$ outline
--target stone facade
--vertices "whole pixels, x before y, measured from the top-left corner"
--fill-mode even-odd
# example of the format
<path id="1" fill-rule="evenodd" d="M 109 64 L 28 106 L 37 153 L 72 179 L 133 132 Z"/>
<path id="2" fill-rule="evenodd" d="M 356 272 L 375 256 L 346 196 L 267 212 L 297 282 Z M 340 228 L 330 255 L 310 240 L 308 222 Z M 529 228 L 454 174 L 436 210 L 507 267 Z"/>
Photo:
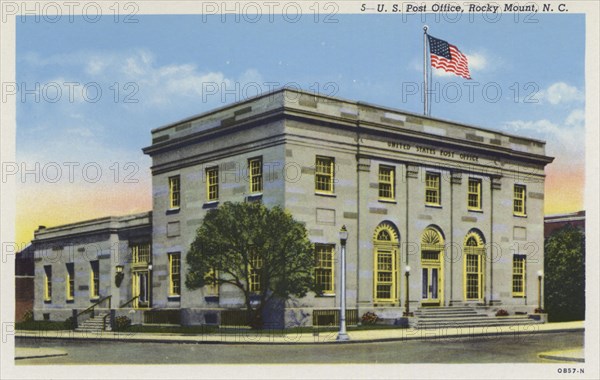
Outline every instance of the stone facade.
<path id="1" fill-rule="evenodd" d="M 151 212 L 141 214 L 129 215 L 121 217 L 108 217 L 49 228 L 42 226 L 35 231 L 33 245 L 35 252 L 35 292 L 33 313 L 35 320 L 64 320 L 72 315 L 73 310 L 82 311 L 104 298 L 110 296 L 111 307 L 116 309 L 123 303 L 132 298 L 132 246 L 138 244 L 151 244 Z M 98 266 L 97 292 L 93 291 L 93 273 L 95 262 Z M 123 277 L 118 287 L 115 280 L 118 266 L 122 267 Z M 48 295 L 47 284 L 47 277 L 50 276 L 51 289 Z M 108 309 L 108 300 L 98 308 Z M 69 289 L 72 285 L 73 291 L 69 295 Z"/>
<path id="2" fill-rule="evenodd" d="M 423 297 L 438 305 L 472 304 L 477 305 L 503 304 L 507 307 L 522 307 L 527 312 L 535 303 L 526 300 L 537 295 L 537 270 L 543 269 L 543 216 L 544 166 L 553 160 L 545 155 L 544 142 L 401 112 L 371 105 L 288 90 L 282 90 L 153 130 L 153 145 L 143 150 L 153 158 L 154 215 L 153 253 L 164 267 L 167 252 L 180 252 L 184 261 L 186 248 L 192 241 L 205 211 L 224 201 L 243 201 L 252 196 L 248 182 L 248 158 L 261 157 L 263 165 L 264 188 L 259 196 L 267 206 L 281 205 L 306 225 L 311 241 L 335 246 L 339 253 L 338 230 L 345 224 L 350 232 L 347 249 L 347 306 L 362 311 L 375 310 L 391 318 L 401 314 L 406 297 L 405 265 L 410 265 L 410 303 L 415 307 L 425 303 Z M 393 281 L 393 299 L 379 302 L 375 298 L 375 232 L 382 223 L 395 229 Z M 465 294 L 465 243 L 470 233 L 481 241 L 477 296 Z M 202 290 L 190 291 L 183 289 L 177 303 L 171 303 L 160 286 L 155 298 L 156 306 L 191 308 L 216 307 L 214 303 L 207 303 Z M 427 267 L 427 275 L 423 271 L 421 246 L 424 230 L 436 230 L 443 240 L 439 264 Z M 327 193 L 315 191 L 316 157 L 331 158 L 335 164 L 334 191 Z M 288 309 L 331 309 L 340 306 L 335 292 L 320 298 L 313 295 L 289 303 Z M 513 297 L 513 254 L 521 254 L 528 257 L 522 295 Z M 395 172 L 393 199 L 382 200 L 379 194 L 379 169 L 383 165 Z M 207 202 L 205 170 L 215 166 L 219 168 L 219 202 Z M 181 206 L 176 210 L 169 210 L 168 178 L 177 175 L 181 178 Z M 440 180 L 439 205 L 426 204 L 427 174 L 436 174 Z M 241 304 L 240 295 L 233 289 L 222 286 L 217 306 L 232 307 Z M 468 208 L 469 183 L 472 179 L 479 183 L 480 205 L 475 209 Z M 515 185 L 523 186 L 525 198 L 522 215 L 516 215 L 513 208 Z M 423 294 L 425 277 L 438 276 L 437 296 Z M 165 234 L 167 225 L 179 223 L 178 236 Z"/>
<path id="3" fill-rule="evenodd" d="M 153 130 L 152 145 L 143 149 L 152 159 L 152 184 L 150 308 L 182 309 L 182 324 L 216 323 L 213 312 L 242 306 L 241 294 L 234 288 L 188 290 L 184 285 L 186 253 L 206 212 L 224 202 L 262 201 L 267 206 L 279 205 L 290 211 L 295 219 L 305 223 L 311 242 L 333 248 L 333 291 L 321 296 L 313 294 L 286 302 L 285 315 L 287 325 L 311 325 L 313 311 L 339 308 L 339 230 L 344 224 L 349 232 L 347 247 L 347 308 L 358 309 L 358 315 L 371 310 L 388 319 L 400 317 L 406 306 L 407 286 L 411 310 L 420 306 L 476 305 L 482 307 L 497 306 L 518 311 L 532 311 L 537 301 L 537 271 L 543 269 L 543 243 L 544 167 L 553 160 L 545 155 L 545 142 L 358 102 L 284 89 L 253 98 Z M 112 260 L 101 261 L 103 291 L 122 301 L 132 295 L 131 285 L 111 290 L 114 267 Z M 261 191 L 253 191 L 249 182 L 249 162 L 260 158 L 262 185 Z M 129 241 L 118 234 L 93 234 L 87 239 L 103 244 L 102 253 L 112 245 Z M 207 169 L 218 169 L 218 199 L 210 199 L 207 183 Z M 173 291 L 171 272 L 173 257 L 180 261 L 180 289 Z M 43 303 L 43 289 L 36 284 L 36 312 L 51 310 L 54 304 Z M 50 229 L 36 231 L 36 242 L 51 242 Z M 80 307 L 91 304 L 83 288 L 78 288 L 82 295 Z M 515 263 L 524 259 L 523 276 L 515 273 Z M 149 219 L 138 226 L 148 240 Z M 43 276 L 43 262 L 36 262 L 36 276 Z M 131 267 L 125 266 L 125 284 L 130 284 Z M 322 175 L 329 163 L 333 169 L 333 176 Z M 56 304 L 64 302 L 58 294 Z M 55 273 L 60 279 L 62 267 Z"/>

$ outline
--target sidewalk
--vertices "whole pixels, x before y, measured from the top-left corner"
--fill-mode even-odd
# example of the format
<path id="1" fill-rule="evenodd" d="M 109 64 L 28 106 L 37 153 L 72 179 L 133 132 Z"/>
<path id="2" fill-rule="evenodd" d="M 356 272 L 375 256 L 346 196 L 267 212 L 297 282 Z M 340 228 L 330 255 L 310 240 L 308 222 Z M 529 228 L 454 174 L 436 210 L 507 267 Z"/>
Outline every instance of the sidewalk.
<path id="1" fill-rule="evenodd" d="M 336 342 L 337 332 L 330 332 L 296 333 L 292 330 L 284 334 L 281 330 L 276 330 L 271 333 L 263 331 L 258 333 L 251 330 L 240 330 L 236 332 L 200 334 L 148 333 L 114 332 L 105 331 L 96 333 L 88 332 L 77 332 L 69 330 L 57 331 L 16 331 L 15 337 L 29 339 L 45 339 L 84 340 L 169 343 L 208 344 L 334 344 L 413 340 L 418 339 L 442 339 L 503 336 L 513 336 L 517 339 L 523 339 L 534 334 L 571 331 L 584 331 L 584 321 L 577 322 L 549 323 L 530 325 L 478 327 L 451 327 L 440 329 L 386 329 L 349 331 L 350 342 Z"/>

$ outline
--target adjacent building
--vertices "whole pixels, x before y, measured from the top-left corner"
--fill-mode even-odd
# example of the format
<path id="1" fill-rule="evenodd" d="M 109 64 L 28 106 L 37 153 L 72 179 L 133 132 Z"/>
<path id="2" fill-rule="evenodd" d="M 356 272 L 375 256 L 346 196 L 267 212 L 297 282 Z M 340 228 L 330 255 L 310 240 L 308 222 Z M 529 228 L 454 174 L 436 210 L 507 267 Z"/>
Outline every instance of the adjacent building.
<path id="1" fill-rule="evenodd" d="M 350 234 L 347 243 L 347 306 L 360 315 L 370 310 L 385 318 L 397 318 L 408 307 L 471 305 L 477 307 L 496 307 L 525 312 L 534 310 L 537 300 L 537 272 L 543 268 L 544 215 L 544 167 L 553 160 L 545 154 L 545 142 L 360 102 L 344 100 L 290 89 L 282 89 L 152 130 L 152 144 L 142 150 L 152 158 L 152 213 L 116 218 L 108 218 L 36 231 L 36 287 L 35 314 L 48 314 L 51 319 L 72 315 L 70 309 L 83 309 L 102 296 L 111 296 L 113 308 L 137 311 L 148 309 L 177 311 L 183 324 L 219 323 L 223 311 L 243 307 L 243 300 L 236 288 L 211 286 L 191 291 L 184 286 L 186 253 L 205 214 L 225 201 L 240 202 L 259 201 L 268 206 L 281 205 L 305 225 L 315 246 L 315 277 L 325 292 L 286 302 L 285 323 L 311 325 L 315 313 L 333 312 L 340 304 L 339 231 L 344 224 Z M 54 252 L 88 252 L 88 244 L 98 245 L 97 256 L 75 254 L 73 261 L 51 260 Z M 119 270 L 124 274 L 120 288 L 112 283 Z M 260 283 L 252 283 L 252 287 L 260 290 Z"/>
<path id="2" fill-rule="evenodd" d="M 34 300 L 34 251 L 33 246 L 30 244 L 16 254 L 15 261 L 15 289 L 17 289 L 15 296 L 15 322 L 21 322 L 25 321 L 32 316 Z"/>
<path id="3" fill-rule="evenodd" d="M 585 232 L 585 220 L 586 214 L 585 210 L 581 210 L 573 213 L 557 214 L 549 215 L 544 218 L 544 237 L 547 238 L 555 232 L 568 225 L 572 226 Z"/>

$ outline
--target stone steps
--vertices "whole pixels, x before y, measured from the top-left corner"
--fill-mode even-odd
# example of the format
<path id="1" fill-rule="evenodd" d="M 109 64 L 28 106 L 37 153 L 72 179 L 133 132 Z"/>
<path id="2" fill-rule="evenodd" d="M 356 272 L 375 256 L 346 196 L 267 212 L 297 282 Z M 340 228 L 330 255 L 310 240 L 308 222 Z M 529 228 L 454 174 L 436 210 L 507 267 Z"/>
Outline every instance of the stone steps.
<path id="1" fill-rule="evenodd" d="M 415 318 L 414 327 L 420 329 L 458 328 L 473 327 L 517 326 L 532 325 L 540 323 L 524 315 L 513 315 L 501 317 L 490 316 L 471 307 L 441 307 L 427 308 L 423 307 L 418 309 L 414 312 Z"/>
<path id="2" fill-rule="evenodd" d="M 93 317 L 82 322 L 79 325 L 75 330 L 79 332 L 92 332 L 111 331 L 110 322 L 107 316 L 106 321 L 106 326 L 104 326 L 104 317 L 109 314 L 104 314 L 106 315 L 101 315 Z"/>

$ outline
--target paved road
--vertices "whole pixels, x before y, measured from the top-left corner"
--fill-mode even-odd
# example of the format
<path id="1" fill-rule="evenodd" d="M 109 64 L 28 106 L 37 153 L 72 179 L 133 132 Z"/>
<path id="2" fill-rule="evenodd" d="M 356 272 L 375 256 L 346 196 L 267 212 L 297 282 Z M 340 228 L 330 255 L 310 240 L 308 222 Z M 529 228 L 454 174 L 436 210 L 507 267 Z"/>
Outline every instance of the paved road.
<path id="1" fill-rule="evenodd" d="M 536 355 L 541 352 L 583 347 L 584 332 L 564 332 L 538 334 L 517 338 L 513 336 L 482 336 L 471 338 L 465 338 L 369 343 L 299 345 L 188 344 L 104 342 L 41 341 L 17 338 L 17 347 L 51 347 L 66 351 L 69 355 L 61 357 L 18 360 L 16 365 L 55 364 L 180 364 L 205 363 L 211 364 L 228 363 L 238 364 L 259 363 L 283 364 L 288 363 L 475 363 L 548 362 Z"/>

